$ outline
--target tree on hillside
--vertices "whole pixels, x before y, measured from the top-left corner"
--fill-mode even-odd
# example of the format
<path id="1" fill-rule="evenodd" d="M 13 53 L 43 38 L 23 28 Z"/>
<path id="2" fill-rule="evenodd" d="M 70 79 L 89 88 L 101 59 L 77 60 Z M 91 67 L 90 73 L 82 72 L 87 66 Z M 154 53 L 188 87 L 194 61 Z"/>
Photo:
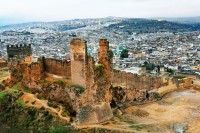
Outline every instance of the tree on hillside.
<path id="1" fill-rule="evenodd" d="M 128 58 L 128 51 L 129 50 L 126 49 L 122 50 L 122 51 L 120 55 L 121 58 Z"/>
<path id="2" fill-rule="evenodd" d="M 150 71 L 155 69 L 155 64 L 151 63 L 148 63 L 146 66 L 146 70 L 150 70 Z"/>

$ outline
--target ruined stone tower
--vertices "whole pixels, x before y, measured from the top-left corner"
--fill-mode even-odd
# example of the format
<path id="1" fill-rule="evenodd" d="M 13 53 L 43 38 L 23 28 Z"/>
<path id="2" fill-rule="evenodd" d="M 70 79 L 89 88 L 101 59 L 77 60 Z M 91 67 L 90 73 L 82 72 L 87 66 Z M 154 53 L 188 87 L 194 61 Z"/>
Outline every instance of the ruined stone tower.
<path id="1" fill-rule="evenodd" d="M 71 66 L 71 76 L 72 84 L 75 85 L 79 85 L 85 88 L 86 86 L 86 70 L 87 54 L 87 49 L 86 42 L 85 40 L 77 39 L 73 39 L 70 44 L 70 50 Z"/>
<path id="2" fill-rule="evenodd" d="M 71 56 L 72 82 L 73 84 L 77 84 L 83 86 L 85 86 L 85 90 L 83 94 L 80 95 L 79 100 L 77 104 L 78 105 L 77 112 L 78 123 L 81 124 L 91 124 L 103 122 L 108 120 L 113 117 L 112 111 L 110 105 L 110 91 L 109 91 L 111 84 L 110 56 L 108 48 L 109 48 L 109 42 L 105 39 L 100 39 L 99 46 L 100 44 L 99 56 L 99 60 L 97 66 L 95 66 L 93 57 L 92 57 L 86 53 L 86 42 L 78 39 L 73 39 L 70 46 Z"/>
<path id="3" fill-rule="evenodd" d="M 98 58 L 101 59 L 105 57 L 107 55 L 109 47 L 109 41 L 108 43 L 107 39 L 100 39 L 99 42 L 99 49 Z"/>
<path id="4" fill-rule="evenodd" d="M 31 57 L 32 55 L 31 44 L 26 44 L 22 45 L 7 45 L 7 53 L 8 61 L 12 61 L 10 60 L 15 59 L 21 61 L 25 60 L 27 57 L 30 57 L 30 61 L 32 60 Z"/>
<path id="5" fill-rule="evenodd" d="M 98 63 L 103 65 L 103 76 L 102 76 L 98 78 L 97 79 L 98 84 L 96 85 L 98 85 L 98 89 L 104 90 L 103 93 L 97 94 L 102 97 L 97 99 L 99 100 L 109 102 L 110 102 L 111 98 L 110 92 L 109 90 L 111 85 L 112 79 L 112 58 L 111 51 L 109 49 L 109 41 L 108 43 L 107 39 L 100 39 L 99 42 L 99 48 L 98 59 Z"/>

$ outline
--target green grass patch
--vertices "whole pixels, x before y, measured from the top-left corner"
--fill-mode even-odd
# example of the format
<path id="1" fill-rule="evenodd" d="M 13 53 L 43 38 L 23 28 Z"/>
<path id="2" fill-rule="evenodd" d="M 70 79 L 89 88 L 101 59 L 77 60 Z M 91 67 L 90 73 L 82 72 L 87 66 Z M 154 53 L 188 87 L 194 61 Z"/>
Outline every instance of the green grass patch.
<path id="1" fill-rule="evenodd" d="M 20 89 L 22 87 L 20 86 L 16 84 L 17 85 L 12 86 L 11 89 Z"/>
<path id="2" fill-rule="evenodd" d="M 24 93 L 25 92 L 30 93 L 31 91 L 29 90 L 31 89 L 26 86 L 23 86 Z"/>
<path id="3" fill-rule="evenodd" d="M 125 122 L 132 125 L 132 124 L 136 124 L 136 122 L 132 120 L 125 120 L 127 121 L 123 121 Z"/>
<path id="4" fill-rule="evenodd" d="M 77 89 L 75 90 L 77 95 L 78 95 L 84 92 L 85 90 L 85 88 L 79 85 L 73 85 L 71 86 Z"/>
<path id="5" fill-rule="evenodd" d="M 0 99 L 1 99 L 7 94 L 12 94 L 20 92 L 17 90 L 11 89 L 13 90 L 9 90 L 2 92 L 0 92 Z"/>
<path id="6" fill-rule="evenodd" d="M 2 99 L 6 94 L 2 92 L 0 94 L 0 99 Z"/>
<path id="7" fill-rule="evenodd" d="M 23 100 L 19 98 L 19 99 L 16 100 L 16 103 L 22 106 L 23 108 L 27 106 L 26 105 Z"/>
<path id="8" fill-rule="evenodd" d="M 177 75 L 173 77 L 175 78 L 173 79 L 182 79 L 187 77 L 182 75 Z"/>
<path id="9" fill-rule="evenodd" d="M 59 80 L 56 81 L 56 83 L 60 85 L 64 85 L 66 83 L 64 81 L 59 79 Z"/>
<path id="10" fill-rule="evenodd" d="M 143 127 L 142 125 L 133 125 L 129 126 L 129 127 L 138 131 L 140 131 L 144 128 Z"/>
<path id="11" fill-rule="evenodd" d="M 60 127 L 54 127 L 50 129 L 48 133 L 64 133 L 76 131 L 75 130 L 73 127 L 66 126 L 62 126 Z"/>
<path id="12" fill-rule="evenodd" d="M 15 90 L 23 89 L 24 92 L 30 93 L 31 92 L 29 87 L 21 85 L 16 84 L 12 86 L 11 89 L 17 89 Z"/>

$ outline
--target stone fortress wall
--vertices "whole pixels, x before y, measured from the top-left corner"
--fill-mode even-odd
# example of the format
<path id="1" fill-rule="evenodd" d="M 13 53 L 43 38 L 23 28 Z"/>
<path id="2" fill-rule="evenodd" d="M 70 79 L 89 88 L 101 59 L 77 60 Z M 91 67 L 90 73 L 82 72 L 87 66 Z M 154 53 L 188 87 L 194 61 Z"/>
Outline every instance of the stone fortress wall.
<path id="1" fill-rule="evenodd" d="M 21 61 L 25 59 L 25 57 L 30 56 L 32 56 L 31 44 L 23 44 L 25 45 L 19 44 L 21 45 L 7 45 L 7 51 L 8 61 L 9 61 L 14 58 L 15 58 Z"/>
<path id="2" fill-rule="evenodd" d="M 111 91 L 112 91 L 113 101 L 116 104 L 122 105 L 123 103 L 132 102 L 130 101 L 141 102 L 145 102 L 155 100 L 160 97 L 161 97 L 167 93 L 180 89 L 188 88 L 192 86 L 192 83 L 193 79 L 191 78 L 178 79 L 174 79 L 167 77 L 154 76 L 146 75 L 140 75 L 114 69 L 112 75 L 113 77 Z"/>
<path id="3" fill-rule="evenodd" d="M 112 83 L 113 87 L 119 86 L 127 88 L 131 88 L 141 90 L 146 89 L 144 90 L 149 90 L 156 89 L 162 86 L 165 86 L 167 82 L 167 81 L 163 79 L 164 78 L 158 76 L 142 75 L 135 74 L 128 72 L 127 74 L 127 72 L 114 69 L 113 72 L 113 78 Z"/>
<path id="4" fill-rule="evenodd" d="M 62 77 L 70 79 L 71 77 L 71 62 L 66 60 L 60 60 L 49 58 L 43 58 L 44 71 L 47 73 L 55 75 L 62 76 Z"/>
<path id="5" fill-rule="evenodd" d="M 71 61 L 65 61 L 53 59 L 44 58 L 44 57 L 38 59 L 38 62 L 29 64 L 25 62 L 20 63 L 15 67 L 10 67 L 11 74 L 10 79 L 15 82 L 22 81 L 37 81 L 41 79 L 45 76 L 45 73 L 48 73 L 72 79 L 71 80 L 72 85 L 79 85 L 84 88 L 84 92 L 80 96 L 75 99 L 77 107 L 76 109 L 78 122 L 80 124 L 86 124 L 99 123 L 108 120 L 113 117 L 112 110 L 110 104 L 113 102 L 118 105 L 122 105 L 130 101 L 134 101 L 141 102 L 151 100 L 155 100 L 157 96 L 161 96 L 165 94 L 170 91 L 191 86 L 192 82 L 192 79 L 184 79 L 175 81 L 168 78 L 159 77 L 157 76 L 139 75 L 113 69 L 112 68 L 112 55 L 109 50 L 109 42 L 105 39 L 99 39 L 99 45 L 98 62 L 95 63 L 93 57 L 87 54 L 87 48 L 86 41 L 79 39 L 73 39 L 70 44 L 70 51 Z"/>

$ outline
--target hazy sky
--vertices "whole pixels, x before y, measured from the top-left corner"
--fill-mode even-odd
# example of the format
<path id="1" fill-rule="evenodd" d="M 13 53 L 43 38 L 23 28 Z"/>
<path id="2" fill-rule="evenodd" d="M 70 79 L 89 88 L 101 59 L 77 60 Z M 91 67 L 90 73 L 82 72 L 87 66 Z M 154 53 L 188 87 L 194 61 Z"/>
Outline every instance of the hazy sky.
<path id="1" fill-rule="evenodd" d="M 196 16 L 200 16 L 200 0 L 0 0 L 0 18 L 12 18 L 19 19 L 27 21 L 47 21 L 62 20 L 78 18 L 97 18 L 110 16 L 127 17 L 137 17 L 141 18 L 152 17 L 183 17 Z"/>

